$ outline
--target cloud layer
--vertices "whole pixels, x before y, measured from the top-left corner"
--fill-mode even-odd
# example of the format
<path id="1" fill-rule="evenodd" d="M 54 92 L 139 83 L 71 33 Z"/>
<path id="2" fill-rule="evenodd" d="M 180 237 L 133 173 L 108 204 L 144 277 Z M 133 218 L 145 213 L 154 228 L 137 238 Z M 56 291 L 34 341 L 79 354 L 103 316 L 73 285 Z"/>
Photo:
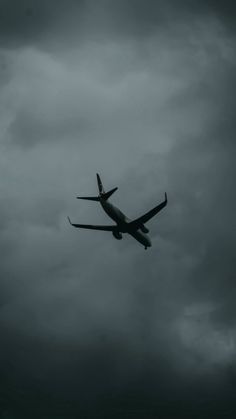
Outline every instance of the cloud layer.
<path id="1" fill-rule="evenodd" d="M 0 85 L 0 163 L 1 171 L 0 246 L 2 255 L 0 269 L 0 319 L 1 335 L 0 364 L 1 411 L 5 418 L 38 417 L 125 417 L 194 417 L 235 416 L 234 388 L 235 380 L 235 218 L 235 117 L 235 57 L 234 2 L 228 2 L 227 10 L 222 2 L 179 2 L 177 7 L 174 2 L 74 1 L 64 2 L 1 2 Z M 77 193 L 96 195 L 95 172 L 100 173 L 107 189 L 117 185 L 119 189 L 112 201 L 132 218 L 142 214 L 163 199 L 164 190 L 168 192 L 169 202 L 167 208 L 149 223 L 153 245 L 147 253 L 130 237 L 118 242 L 108 234 L 72 230 L 65 219 L 68 213 L 74 221 L 101 223 L 110 222 L 96 204 L 75 201 Z"/>

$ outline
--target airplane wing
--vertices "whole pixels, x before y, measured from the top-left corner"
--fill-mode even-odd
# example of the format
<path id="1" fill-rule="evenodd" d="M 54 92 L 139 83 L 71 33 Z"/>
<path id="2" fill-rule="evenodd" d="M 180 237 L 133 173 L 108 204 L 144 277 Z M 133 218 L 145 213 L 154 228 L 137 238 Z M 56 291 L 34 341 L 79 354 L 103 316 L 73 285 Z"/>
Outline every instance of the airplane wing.
<path id="1" fill-rule="evenodd" d="M 165 200 L 161 203 L 152 209 L 142 216 L 130 222 L 129 225 L 139 228 L 139 226 L 146 223 L 167 205 L 167 195 L 165 192 Z"/>
<path id="2" fill-rule="evenodd" d="M 118 228 L 114 225 L 112 226 L 106 225 L 98 225 L 80 224 L 76 224 L 72 223 L 69 217 L 68 216 L 69 223 L 73 226 L 77 228 L 89 229 L 93 230 L 108 231 L 112 231 L 116 228 Z"/>

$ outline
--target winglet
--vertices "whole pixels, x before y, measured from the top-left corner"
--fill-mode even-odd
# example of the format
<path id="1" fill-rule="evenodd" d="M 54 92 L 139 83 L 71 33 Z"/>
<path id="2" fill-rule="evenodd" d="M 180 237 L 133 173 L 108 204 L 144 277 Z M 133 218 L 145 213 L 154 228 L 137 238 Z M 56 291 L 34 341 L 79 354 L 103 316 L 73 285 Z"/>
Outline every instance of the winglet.
<path id="1" fill-rule="evenodd" d="M 67 217 L 69 222 L 72 226 L 72 223 L 68 215 Z"/>
<path id="2" fill-rule="evenodd" d="M 165 191 L 165 198 L 166 204 L 168 200 L 167 199 L 167 193 Z"/>

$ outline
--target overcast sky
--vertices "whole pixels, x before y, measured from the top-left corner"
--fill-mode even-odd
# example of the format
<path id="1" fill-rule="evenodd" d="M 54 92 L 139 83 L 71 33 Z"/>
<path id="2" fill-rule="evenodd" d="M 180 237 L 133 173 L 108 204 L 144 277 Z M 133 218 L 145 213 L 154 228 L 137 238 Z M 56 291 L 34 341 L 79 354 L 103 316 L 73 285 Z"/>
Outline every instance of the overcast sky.
<path id="1" fill-rule="evenodd" d="M 0 0 L 0 245 L 1 253 L 0 276 L 0 411 L 4 419 L 33 418 L 124 418 L 190 418 L 235 417 L 236 354 L 235 261 L 236 206 L 235 189 L 236 25 L 236 6 L 234 1 L 102 0 L 31 0 Z M 74 222 L 111 224 L 97 203 L 75 200 L 76 195 L 97 195 L 96 172 L 100 173 L 105 188 L 120 187 L 111 200 L 131 218 L 139 216 L 162 201 L 166 190 L 169 199 L 168 206 L 148 224 L 153 245 L 148 251 L 129 236 L 118 242 L 110 233 L 74 230 L 67 224 L 67 214 Z"/>

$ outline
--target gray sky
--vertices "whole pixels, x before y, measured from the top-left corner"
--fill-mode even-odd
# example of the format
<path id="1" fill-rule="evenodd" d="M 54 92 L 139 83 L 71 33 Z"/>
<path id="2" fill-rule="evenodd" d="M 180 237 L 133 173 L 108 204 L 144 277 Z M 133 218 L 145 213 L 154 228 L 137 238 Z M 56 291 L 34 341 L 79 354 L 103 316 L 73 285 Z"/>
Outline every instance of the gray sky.
<path id="1" fill-rule="evenodd" d="M 2 255 L 0 269 L 0 323 L 1 337 L 0 360 L 0 408 L 4 418 L 48 418 L 88 416 L 123 418 L 126 411 L 134 418 L 207 417 L 235 417 L 236 290 L 235 285 L 235 114 L 235 35 L 235 2 L 216 1 L 176 1 L 133 0 L 33 1 L 0 0 L 0 7 L 0 246 Z M 153 247 L 146 252 L 130 237 L 118 242 L 108 233 L 73 230 L 66 221 L 68 213 L 74 222 L 111 223 L 96 203 L 75 201 L 76 194 L 97 194 L 95 172 L 100 172 L 105 188 L 120 187 L 113 200 L 130 218 L 139 216 L 161 201 L 166 190 L 170 201 L 165 210 L 149 223 Z"/>

